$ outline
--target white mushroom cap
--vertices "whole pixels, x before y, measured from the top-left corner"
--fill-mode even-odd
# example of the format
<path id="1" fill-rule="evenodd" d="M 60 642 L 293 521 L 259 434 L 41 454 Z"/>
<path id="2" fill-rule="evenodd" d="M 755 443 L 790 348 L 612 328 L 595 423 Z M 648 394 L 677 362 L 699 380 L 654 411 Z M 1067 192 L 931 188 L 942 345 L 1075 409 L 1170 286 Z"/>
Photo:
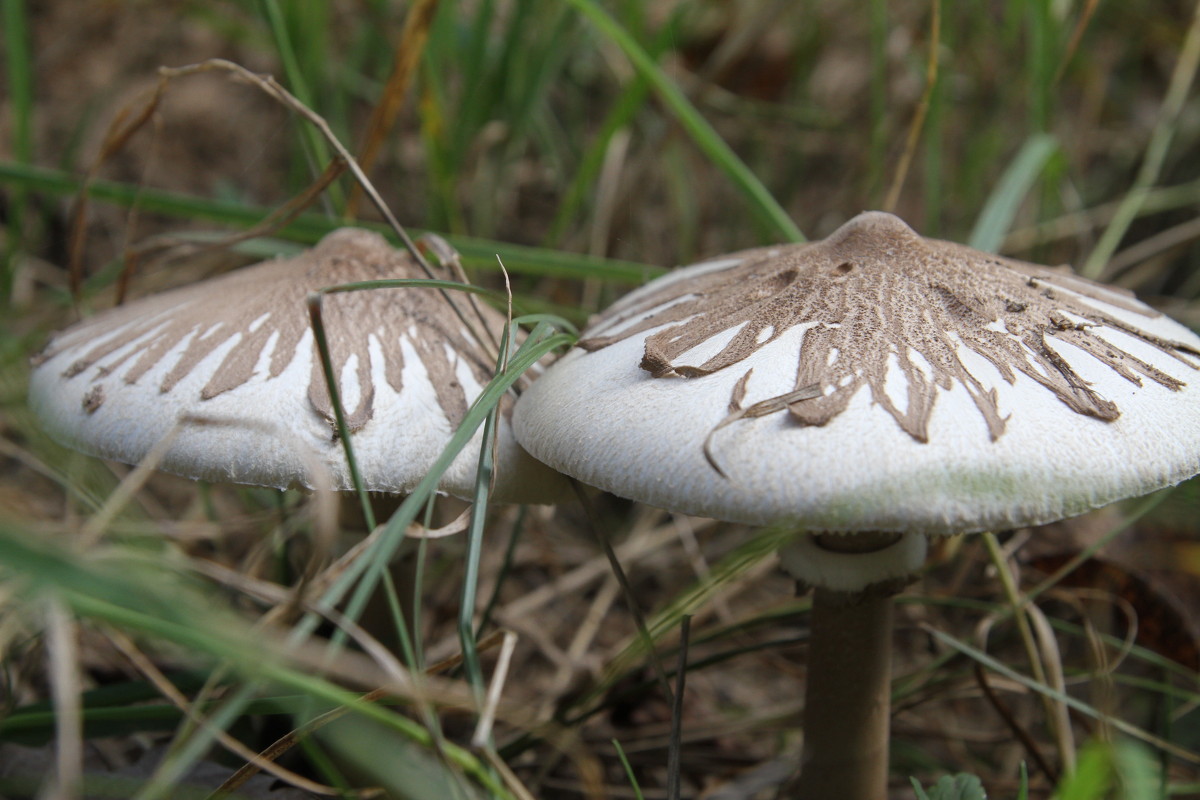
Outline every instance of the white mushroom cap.
<path id="1" fill-rule="evenodd" d="M 747 251 L 675 271 L 632 293 L 596 319 L 581 341 L 522 396 L 513 414 L 517 438 L 533 455 L 569 475 L 622 496 L 686 513 L 749 523 L 795 520 L 811 530 L 961 533 L 1046 523 L 1179 482 L 1200 471 L 1200 337 L 1119 290 L 1083 280 L 1064 268 L 1041 267 L 918 236 L 894 215 L 872 212 L 859 215 L 822 242 Z"/>
<path id="2" fill-rule="evenodd" d="M 200 283 L 133 302 L 92 317 L 55 336 L 34 363 L 29 402 L 49 432 L 63 443 L 88 453 L 128 463 L 140 463 L 165 437 L 174 436 L 158 467 L 192 478 L 278 487 L 352 486 L 305 303 L 309 292 L 346 282 L 425 277 L 408 254 L 393 248 L 378 234 L 345 228 L 326 236 L 316 248 L 290 259 L 265 262 Z M 370 290 L 327 295 L 323 302 L 323 320 L 359 469 L 368 490 L 399 493 L 411 490 L 429 470 L 494 370 L 495 356 L 475 338 L 438 291 L 424 288 Z M 544 503 L 555 496 L 561 478 L 528 456 L 514 441 L 507 418 L 498 425 L 497 500 Z M 439 489 L 462 497 L 472 495 L 482 428 L 444 475 Z M 482 317 L 498 340 L 504 321 L 502 315 L 480 304 Z M 190 417 L 222 424 L 178 423 Z"/>

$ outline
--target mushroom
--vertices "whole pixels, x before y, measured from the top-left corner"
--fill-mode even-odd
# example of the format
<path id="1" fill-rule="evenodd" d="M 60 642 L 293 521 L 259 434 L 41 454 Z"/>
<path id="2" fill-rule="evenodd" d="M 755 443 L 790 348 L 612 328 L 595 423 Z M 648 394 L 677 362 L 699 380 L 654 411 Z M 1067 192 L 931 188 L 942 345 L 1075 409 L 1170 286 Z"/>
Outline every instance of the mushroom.
<path id="1" fill-rule="evenodd" d="M 578 344 L 543 375 L 517 403 L 513 422 L 518 441 L 536 457 L 567 474 L 618 495 L 679 512 L 750 524 L 788 522 L 803 530 L 781 553 L 782 564 L 814 590 L 805 713 L 806 734 L 799 797 L 878 800 L 886 795 L 891 599 L 923 563 L 928 537 L 1039 525 L 1176 483 L 1200 471 L 1200 337 L 1118 289 L 1077 278 L 1069 269 L 1038 266 L 919 236 L 896 216 L 870 211 L 855 217 L 822 242 L 750 250 L 678 270 L 635 291 L 595 319 Z"/>
<path id="2" fill-rule="evenodd" d="M 206 480 L 269 486 L 313 488 L 325 470 L 333 489 L 353 488 L 343 446 L 336 435 L 335 415 L 310 322 L 306 297 L 318 289 L 349 282 L 425 277 L 412 257 L 391 247 L 379 234 L 344 228 L 328 235 L 313 249 L 295 257 L 264 262 L 204 282 L 145 298 L 91 317 L 58 334 L 34 360 L 29 403 L 53 437 L 86 453 L 127 463 L 139 463 L 158 444 L 172 436 L 158 466 L 165 471 Z M 506 320 L 487 306 L 460 318 L 444 293 L 425 288 L 390 288 L 332 294 L 325 297 L 323 319 L 342 404 L 365 489 L 398 494 L 412 489 L 425 475 L 496 368 L 495 346 L 480 342 L 468 322 L 498 337 Z M 497 428 L 496 500 L 545 503 L 553 498 L 559 478 L 516 445 L 506 418 Z M 440 490 L 462 497 L 472 496 L 481 431 L 441 477 Z M 231 423 L 227 425 L 179 424 L 194 417 Z"/>

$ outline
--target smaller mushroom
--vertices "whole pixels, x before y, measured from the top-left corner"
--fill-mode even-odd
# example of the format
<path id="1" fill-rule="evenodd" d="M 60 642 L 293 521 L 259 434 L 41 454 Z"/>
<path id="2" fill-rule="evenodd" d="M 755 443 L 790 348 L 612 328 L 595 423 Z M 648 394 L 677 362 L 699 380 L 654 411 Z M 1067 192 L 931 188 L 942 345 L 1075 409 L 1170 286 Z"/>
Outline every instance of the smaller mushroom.
<path id="1" fill-rule="evenodd" d="M 159 465 L 162 470 L 194 478 L 283 488 L 316 486 L 315 470 L 326 470 L 334 489 L 353 488 L 306 305 L 308 293 L 347 282 L 426 277 L 409 254 L 392 248 L 379 234 L 345 228 L 327 236 L 313 249 L 290 259 L 277 259 L 112 309 L 58 333 L 35 359 L 28 401 L 48 431 L 63 443 L 87 453 L 127 463 L 139 463 L 160 441 L 174 436 Z M 495 370 L 494 347 L 480 341 L 441 292 L 424 288 L 387 288 L 332 294 L 323 301 L 323 319 L 338 387 L 359 468 L 367 490 L 394 493 L 408 492 L 424 477 Z M 513 440 L 506 413 L 497 428 L 496 500 L 511 502 L 549 502 L 557 495 L 562 478 L 528 456 Z M 440 490 L 462 497 L 472 496 L 482 431 L 478 433 L 441 478 Z M 496 310 L 478 304 L 479 316 L 469 320 L 498 339 L 506 320 Z M 178 424 L 193 418 L 228 422 L 224 425 Z"/>
<path id="2" fill-rule="evenodd" d="M 852 219 L 822 242 L 750 250 L 678 270 L 635 291 L 595 319 L 583 338 L 521 397 L 513 415 L 517 438 L 534 456 L 576 478 L 619 495 L 676 511 L 751 524 L 790 522 L 804 532 L 781 553 L 783 565 L 803 583 L 815 587 L 805 712 L 806 742 L 799 797 L 870 800 L 886 796 L 891 598 L 923 564 L 928 537 L 1039 525 L 1177 483 L 1200 471 L 1200 337 L 1121 291 L 1076 277 L 1067 269 L 1038 266 L 919 236 L 893 215 L 870 211 Z"/>

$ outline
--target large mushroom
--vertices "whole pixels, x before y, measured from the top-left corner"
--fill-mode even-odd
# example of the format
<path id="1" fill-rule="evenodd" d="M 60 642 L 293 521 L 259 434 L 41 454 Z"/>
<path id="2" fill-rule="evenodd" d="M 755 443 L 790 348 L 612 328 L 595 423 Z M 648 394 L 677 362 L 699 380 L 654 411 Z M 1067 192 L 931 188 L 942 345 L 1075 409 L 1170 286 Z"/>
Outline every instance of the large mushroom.
<path id="1" fill-rule="evenodd" d="M 426 277 L 409 254 L 392 248 L 379 234 L 344 228 L 328 235 L 313 249 L 293 258 L 264 262 L 207 281 L 129 303 L 87 319 L 55 336 L 34 360 L 29 403 L 49 432 L 63 443 L 87 453 L 127 463 L 141 462 L 159 442 L 169 441 L 158 467 L 191 478 L 286 488 L 328 484 L 337 489 L 353 488 L 310 321 L 306 297 L 316 290 L 349 282 Z M 506 321 L 496 310 L 464 301 L 457 314 L 446 294 L 429 288 L 389 288 L 340 293 L 325 297 L 323 318 L 340 395 L 360 472 L 367 490 L 394 493 L 410 491 L 427 472 L 496 368 L 495 344 Z M 553 498 L 560 477 L 529 457 L 513 440 L 507 418 L 498 427 L 496 500 L 545 503 Z M 462 497 L 473 494 L 481 431 L 441 478 L 440 490 Z M 197 419 L 227 422 L 221 425 L 188 424 Z"/>
<path id="2" fill-rule="evenodd" d="M 921 237 L 893 215 L 870 211 L 855 217 L 822 242 L 750 250 L 675 271 L 632 293 L 596 319 L 580 341 L 522 396 L 513 415 L 517 438 L 535 457 L 576 478 L 622 496 L 677 511 L 755 525 L 789 520 L 803 531 L 781 554 L 785 568 L 815 589 L 806 692 L 805 749 L 798 791 L 804 799 L 881 800 L 887 789 L 891 597 L 923 563 L 928 537 L 1039 525 L 1176 483 L 1200 471 L 1200 337 L 1118 289 L 1077 278 L 1068 269 L 1039 266 Z"/>

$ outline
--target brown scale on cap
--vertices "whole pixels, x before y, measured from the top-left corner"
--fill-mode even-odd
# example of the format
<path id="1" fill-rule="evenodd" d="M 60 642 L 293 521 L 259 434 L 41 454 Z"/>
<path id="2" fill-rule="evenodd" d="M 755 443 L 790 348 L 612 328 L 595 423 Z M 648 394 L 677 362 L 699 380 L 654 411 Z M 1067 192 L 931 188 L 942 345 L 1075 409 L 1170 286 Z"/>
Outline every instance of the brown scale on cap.
<path id="1" fill-rule="evenodd" d="M 136 340 L 141 344 L 103 367 L 97 382 L 123 368 L 119 378 L 132 385 L 182 344 L 183 348 L 159 387 L 166 394 L 212 352 L 235 337 L 239 338 L 200 393 L 207 400 L 243 385 L 253 377 L 265 348 L 274 339 L 267 370 L 270 378 L 278 377 L 293 359 L 310 326 L 305 300 L 310 292 L 334 285 L 361 281 L 426 277 L 408 254 L 391 247 L 382 237 L 365 231 L 343 230 L 325 238 L 317 248 L 290 259 L 272 261 L 139 301 L 133 309 L 117 308 L 97 317 L 74 332 L 57 337 L 35 361 L 41 363 L 66 349 L 77 348 L 84 352 L 64 373 L 65 377 L 78 375 Z M 327 295 L 322 305 L 335 375 L 340 375 L 353 355 L 360 392 L 355 408 L 346 410 L 349 429 L 359 430 L 373 417 L 374 387 L 368 338 L 375 336 L 381 344 L 386 381 L 398 393 L 402 388 L 403 355 L 395 343 L 408 338 L 426 370 L 451 425 L 457 426 L 469 406 L 445 343 L 464 359 L 481 385 L 489 379 L 495 363 L 447 308 L 445 299 L 435 290 L 416 288 L 368 290 Z M 314 410 L 332 423 L 334 415 L 317 351 L 313 349 L 308 398 Z M 99 383 L 88 393 L 90 413 L 103 402 L 103 386 Z M 495 311 L 482 309 L 497 329 L 504 322 Z M 89 340 L 104 340 L 89 348 Z"/>
<path id="2" fill-rule="evenodd" d="M 986 422 L 993 441 L 1003 435 L 1007 418 L 1000 414 L 995 389 L 986 389 L 959 356 L 959 343 L 990 362 L 1009 384 L 1021 372 L 1054 394 L 1075 412 L 1112 422 L 1121 414 L 1116 405 L 1098 394 L 1046 341 L 1051 338 L 1079 347 L 1135 385 L 1144 377 L 1175 391 L 1185 384 L 1095 334 L 1092 329 L 1108 327 L 1138 338 L 1194 369 L 1198 366 L 1184 356 L 1200 355 L 1192 346 L 1158 337 L 1098 310 L 1077 295 L 1150 318 L 1157 315 L 1120 290 L 1091 283 L 1062 268 L 1050 268 L 995 256 L 958 244 L 922 238 L 892 214 L 863 213 L 827 239 L 814 243 L 746 251 L 736 265 L 671 283 L 619 306 L 603 320 L 605 329 L 649 313 L 646 318 L 610 336 L 591 336 L 578 344 L 591 352 L 660 326 L 668 326 L 647 337 L 641 367 L 656 376 L 700 377 L 739 363 L 796 326 L 811 325 L 805 332 L 794 383 L 800 399 L 782 395 L 775 407 L 787 410 L 799 424 L 821 426 L 841 413 L 864 383 L 873 397 L 915 441 L 928 442 L 928 425 L 938 393 L 961 383 Z M 743 326 L 718 353 L 699 365 L 678 364 L 677 359 L 689 350 L 737 326 Z M 895 358 L 907 384 L 907 408 L 902 410 L 888 396 L 885 387 L 890 359 Z M 916 364 L 910 354 L 918 353 L 933 371 Z"/>

